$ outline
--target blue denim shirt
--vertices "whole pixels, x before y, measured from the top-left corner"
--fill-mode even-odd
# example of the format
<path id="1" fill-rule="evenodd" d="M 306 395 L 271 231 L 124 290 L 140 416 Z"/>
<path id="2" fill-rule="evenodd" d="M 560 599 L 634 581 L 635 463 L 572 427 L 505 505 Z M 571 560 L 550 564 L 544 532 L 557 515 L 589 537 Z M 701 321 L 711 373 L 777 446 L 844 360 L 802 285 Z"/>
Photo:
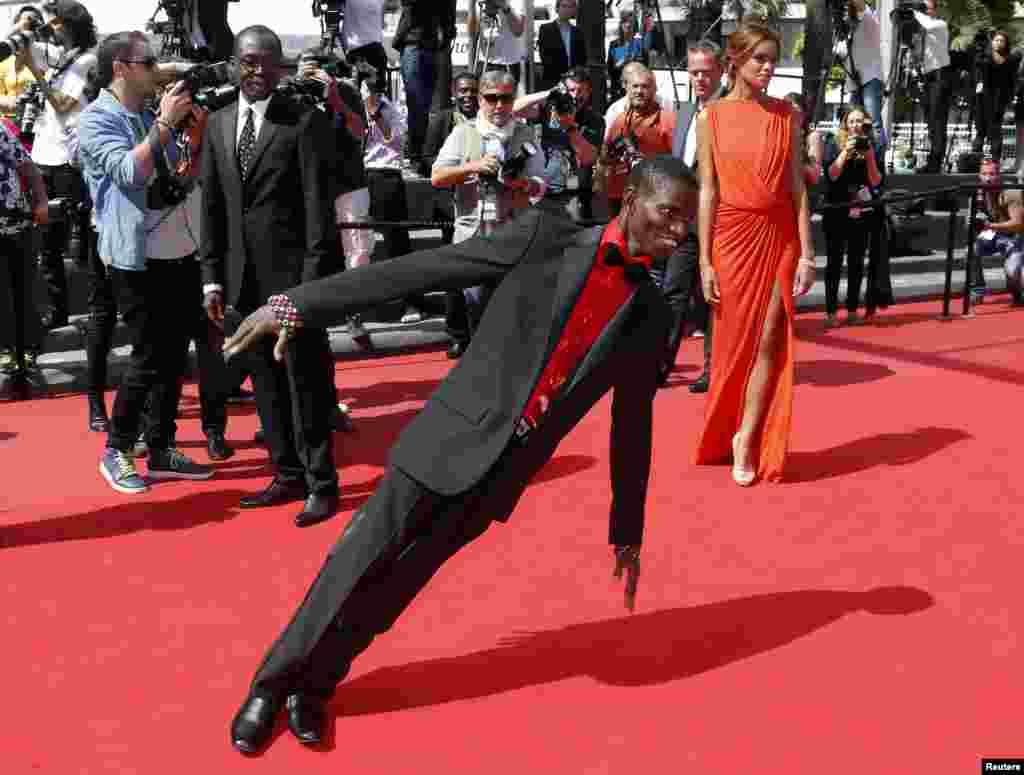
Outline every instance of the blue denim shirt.
<path id="1" fill-rule="evenodd" d="M 155 118 L 150 112 L 136 113 L 128 111 L 112 93 L 103 88 L 97 98 L 82 112 L 79 122 L 80 158 L 82 173 L 91 193 L 99 239 L 99 257 L 119 270 L 142 271 L 146 268 L 145 245 L 146 192 L 149 181 L 131 154 L 132 149 L 144 140 Z M 166 148 L 172 156 L 168 163 L 173 164 L 173 143 Z"/>

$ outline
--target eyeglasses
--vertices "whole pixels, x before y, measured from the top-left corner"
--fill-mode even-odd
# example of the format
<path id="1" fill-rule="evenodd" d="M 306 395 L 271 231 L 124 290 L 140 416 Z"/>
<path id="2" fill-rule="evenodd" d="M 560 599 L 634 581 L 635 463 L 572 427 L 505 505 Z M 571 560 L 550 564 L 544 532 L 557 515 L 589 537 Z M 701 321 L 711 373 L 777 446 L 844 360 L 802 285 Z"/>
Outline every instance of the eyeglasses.
<path id="1" fill-rule="evenodd" d="M 515 95 L 511 94 L 496 94 L 493 93 L 489 94 L 481 94 L 480 96 L 488 103 L 492 105 L 498 102 L 507 105 L 512 105 L 515 99 Z"/>
<path id="2" fill-rule="evenodd" d="M 158 61 L 157 57 L 152 56 L 141 59 L 119 59 L 115 61 L 130 64 L 142 64 L 149 68 L 155 67 Z"/>
<path id="3" fill-rule="evenodd" d="M 256 60 L 242 59 L 240 60 L 233 60 L 237 65 L 240 71 L 249 74 L 260 72 L 267 72 L 276 65 L 276 62 L 269 60 Z"/>

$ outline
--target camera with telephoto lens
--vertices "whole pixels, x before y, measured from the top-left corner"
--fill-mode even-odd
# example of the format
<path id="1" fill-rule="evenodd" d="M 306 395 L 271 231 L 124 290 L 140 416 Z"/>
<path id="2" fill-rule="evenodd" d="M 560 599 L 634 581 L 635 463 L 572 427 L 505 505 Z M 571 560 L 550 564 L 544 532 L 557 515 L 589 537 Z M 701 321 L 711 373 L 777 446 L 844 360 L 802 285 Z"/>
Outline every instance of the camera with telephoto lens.
<path id="1" fill-rule="evenodd" d="M 494 188 L 504 187 L 505 181 L 522 177 L 526 164 L 530 158 L 536 154 L 538 150 L 532 142 L 524 142 L 517 153 L 502 161 L 496 174 L 479 173 L 480 182 L 484 185 Z"/>
<path id="2" fill-rule="evenodd" d="M 48 201 L 48 220 L 50 224 L 62 223 L 68 221 L 74 205 L 73 201 L 69 197 L 53 198 Z"/>
<path id="3" fill-rule="evenodd" d="M 574 115 L 577 109 L 577 105 L 575 100 L 572 95 L 567 92 L 562 85 L 551 90 L 548 95 L 545 102 L 545 110 L 548 115 Z"/>
<path id="4" fill-rule="evenodd" d="M 31 143 L 34 137 L 34 127 L 44 108 L 44 98 L 41 86 L 38 82 L 33 81 L 26 88 L 16 99 L 15 108 L 18 118 L 17 124 L 22 138 L 26 143 Z"/>
<path id="5" fill-rule="evenodd" d="M 31 22 L 33 26 L 29 31 L 17 31 L 9 35 L 6 40 L 0 41 L 0 61 L 16 54 L 30 47 L 36 40 L 45 41 L 50 38 L 52 31 L 48 25 L 39 26 L 34 18 Z"/>
<path id="6" fill-rule="evenodd" d="M 631 132 L 627 135 L 622 135 L 615 138 L 608 143 L 606 152 L 609 160 L 615 162 L 626 165 L 629 170 L 643 158 L 639 148 L 639 141 L 635 134 Z"/>

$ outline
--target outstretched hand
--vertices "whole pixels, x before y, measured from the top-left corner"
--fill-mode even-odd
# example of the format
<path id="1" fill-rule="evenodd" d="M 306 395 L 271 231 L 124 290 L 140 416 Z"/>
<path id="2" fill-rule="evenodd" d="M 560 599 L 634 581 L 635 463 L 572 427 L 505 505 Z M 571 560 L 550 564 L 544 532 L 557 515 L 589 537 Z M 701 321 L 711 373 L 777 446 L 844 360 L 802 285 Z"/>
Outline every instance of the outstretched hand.
<path id="1" fill-rule="evenodd" d="M 618 579 L 622 578 L 624 570 L 626 577 L 625 581 L 624 596 L 625 607 L 631 612 L 635 609 L 636 594 L 640 572 L 639 552 L 641 547 L 629 545 L 625 546 L 618 546 L 614 547 L 615 563 L 613 578 Z"/>
<path id="2" fill-rule="evenodd" d="M 711 306 L 715 306 L 719 304 L 721 299 L 720 292 L 720 288 L 717 274 L 711 266 L 701 266 L 700 273 L 700 277 L 702 285 L 702 290 L 705 301 Z"/>
<path id="3" fill-rule="evenodd" d="M 234 334 L 225 340 L 222 348 L 225 358 L 228 359 L 256 345 L 258 341 L 267 336 L 276 336 L 277 340 L 274 347 L 274 358 L 278 361 L 283 360 L 288 339 L 287 331 L 280 324 L 274 312 L 269 305 L 264 305 L 249 315 L 243 320 Z"/>

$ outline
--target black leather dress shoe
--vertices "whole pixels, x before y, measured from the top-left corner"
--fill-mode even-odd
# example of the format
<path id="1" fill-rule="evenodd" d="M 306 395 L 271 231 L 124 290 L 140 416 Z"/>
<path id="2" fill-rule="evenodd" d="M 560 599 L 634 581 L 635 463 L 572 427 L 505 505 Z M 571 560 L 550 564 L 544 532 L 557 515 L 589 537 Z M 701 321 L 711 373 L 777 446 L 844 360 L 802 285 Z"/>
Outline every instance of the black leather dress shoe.
<path id="1" fill-rule="evenodd" d="M 464 353 L 467 347 L 467 343 L 462 341 L 454 341 L 447 350 L 446 354 L 447 358 L 452 360 L 459 359 Z"/>
<path id="2" fill-rule="evenodd" d="M 261 444 L 261 445 L 266 443 L 265 434 L 262 428 L 254 433 L 253 439 L 254 443 Z"/>
<path id="3" fill-rule="evenodd" d="M 336 405 L 332 412 L 330 421 L 331 429 L 336 432 L 342 432 L 349 433 L 354 431 L 354 427 L 351 418 L 347 412 L 343 410 L 340 405 Z"/>
<path id="4" fill-rule="evenodd" d="M 217 432 L 211 432 L 208 436 L 207 440 L 208 454 L 209 459 L 217 461 L 225 460 L 233 456 L 234 450 L 227 443 L 223 433 Z"/>
<path id="5" fill-rule="evenodd" d="M 275 720 L 281 706 L 279 701 L 259 696 L 249 696 L 234 718 L 231 727 L 231 739 L 233 747 L 245 753 L 258 753 L 268 742 L 273 732 Z"/>
<path id="6" fill-rule="evenodd" d="M 250 508 L 269 507 L 291 502 L 302 500 L 306 497 L 305 485 L 301 482 L 281 480 L 275 477 L 269 486 L 261 492 L 241 498 L 239 504 L 243 508 Z"/>
<path id="7" fill-rule="evenodd" d="M 314 493 L 306 498 L 303 509 L 295 518 L 295 526 L 300 527 L 307 527 L 329 519 L 337 512 L 339 499 L 337 495 L 323 495 Z"/>
<path id="8" fill-rule="evenodd" d="M 293 694 L 288 696 L 286 702 L 288 725 L 291 732 L 300 742 L 306 745 L 313 745 L 318 743 L 322 740 L 326 719 L 325 704 L 322 699 L 304 694 Z"/>
<path id="9" fill-rule="evenodd" d="M 705 371 L 692 383 L 690 384 L 688 388 L 691 393 L 704 393 L 708 392 L 710 384 L 710 379 L 709 374 Z"/>

